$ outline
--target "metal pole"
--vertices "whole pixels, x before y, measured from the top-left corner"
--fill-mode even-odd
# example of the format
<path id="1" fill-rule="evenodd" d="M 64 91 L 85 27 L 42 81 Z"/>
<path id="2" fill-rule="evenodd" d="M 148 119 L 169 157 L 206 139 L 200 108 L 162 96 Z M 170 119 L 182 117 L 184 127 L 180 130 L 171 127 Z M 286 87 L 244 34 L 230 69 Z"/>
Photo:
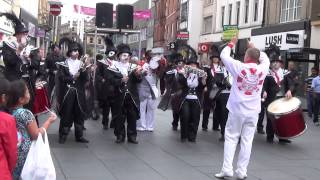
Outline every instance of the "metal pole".
<path id="1" fill-rule="evenodd" d="M 58 30 L 58 21 L 59 19 L 57 15 L 56 17 L 55 20 L 56 18 L 55 27 L 55 42 L 57 42 Z"/>
<path id="2" fill-rule="evenodd" d="M 141 30 L 140 28 L 139 39 L 139 52 L 138 57 L 140 61 L 141 59 L 141 47 L 142 46 L 141 42 L 142 44 L 141 39 Z"/>

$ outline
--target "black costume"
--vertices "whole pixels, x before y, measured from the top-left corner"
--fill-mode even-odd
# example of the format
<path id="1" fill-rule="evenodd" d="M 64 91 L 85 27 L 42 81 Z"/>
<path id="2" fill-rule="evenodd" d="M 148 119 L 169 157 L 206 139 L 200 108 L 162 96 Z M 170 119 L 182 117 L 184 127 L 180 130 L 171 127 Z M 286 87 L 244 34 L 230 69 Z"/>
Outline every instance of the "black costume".
<path id="1" fill-rule="evenodd" d="M 114 128 L 114 122 L 113 120 L 116 108 L 115 104 L 116 100 L 115 94 L 117 89 L 117 86 L 112 83 L 112 81 L 121 79 L 122 77 L 121 73 L 118 73 L 113 70 L 115 70 L 114 63 L 116 50 L 117 51 L 113 44 L 112 40 L 107 37 L 105 40 L 105 42 L 107 46 L 105 54 L 108 56 L 105 60 L 101 55 L 101 58 L 97 58 L 97 66 L 95 79 L 96 85 L 95 83 L 97 94 L 97 98 L 99 102 L 99 105 L 102 110 L 102 122 L 104 129 L 108 129 L 109 125 L 109 113 L 111 109 L 112 116 L 112 120 L 110 126 L 110 127 Z M 110 55 L 114 54 L 110 57 L 108 53 L 112 53 Z"/>
<path id="2" fill-rule="evenodd" d="M 138 93 L 137 84 L 141 82 L 141 76 L 136 74 L 134 64 L 128 63 L 118 62 L 115 66 L 118 72 L 111 77 L 110 82 L 110 87 L 115 88 L 114 93 L 115 101 L 113 105 L 115 110 L 113 115 L 115 124 L 114 133 L 116 137 L 116 143 L 123 143 L 127 134 L 128 142 L 136 144 L 138 143 L 136 139 L 137 135 L 136 122 L 139 118 L 140 103 Z M 117 45 L 118 58 L 122 54 L 127 52 L 131 56 L 131 51 L 128 45 L 124 44 Z M 123 76 L 128 76 L 128 81 L 123 83 L 122 78 Z M 125 127 L 125 123 L 127 120 L 127 130 Z"/>
<path id="3" fill-rule="evenodd" d="M 59 106 L 59 114 L 61 118 L 60 122 L 59 131 L 59 142 L 64 143 L 71 128 L 74 123 L 76 141 L 83 143 L 89 142 L 83 138 L 83 132 L 84 118 L 86 114 L 85 89 L 85 85 L 88 80 L 88 76 L 85 68 L 83 68 L 83 62 L 77 59 L 74 60 L 69 58 L 66 61 L 57 63 L 58 67 L 58 74 L 57 72 L 58 84 L 57 95 Z M 64 39 L 60 42 L 62 43 L 66 41 L 68 44 L 68 49 L 67 56 L 70 57 L 71 51 L 78 51 L 80 57 L 82 54 L 82 49 L 81 45 L 68 39 Z M 75 63 L 73 62 L 77 62 L 77 73 L 79 73 L 78 77 L 74 74 L 77 74 L 72 70 L 71 63 Z"/>
<path id="4" fill-rule="evenodd" d="M 49 52 L 45 60 L 45 64 L 48 80 L 48 93 L 51 98 L 51 94 L 55 85 L 55 76 L 57 72 L 57 69 L 56 62 L 62 62 L 66 59 L 60 54 L 56 54 L 54 51 L 55 46 L 56 47 L 60 48 L 58 45 L 52 44 L 50 48 L 51 52 Z"/>

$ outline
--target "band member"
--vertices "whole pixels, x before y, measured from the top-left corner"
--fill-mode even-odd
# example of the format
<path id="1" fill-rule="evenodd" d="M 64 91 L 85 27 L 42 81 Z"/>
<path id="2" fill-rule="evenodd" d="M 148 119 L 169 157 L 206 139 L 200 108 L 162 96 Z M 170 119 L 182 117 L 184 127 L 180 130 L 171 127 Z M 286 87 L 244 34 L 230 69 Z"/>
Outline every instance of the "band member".
<path id="1" fill-rule="evenodd" d="M 140 118 L 138 122 L 137 123 L 137 130 L 140 131 L 148 131 L 152 132 L 154 129 L 154 114 L 156 107 L 156 100 L 159 96 L 159 91 L 157 87 L 158 76 L 159 74 L 160 62 L 162 58 L 163 54 L 163 50 L 158 48 L 153 48 L 151 52 L 150 51 L 146 51 L 150 53 L 151 54 L 147 54 L 146 59 L 146 61 L 142 64 L 141 65 L 143 69 L 142 72 L 143 74 L 141 83 L 139 83 L 138 87 L 140 103 Z"/>
<path id="2" fill-rule="evenodd" d="M 51 44 L 50 49 L 50 51 L 47 56 L 45 60 L 45 65 L 48 78 L 48 93 L 51 98 L 51 94 L 55 85 L 55 76 L 57 72 L 57 69 L 56 62 L 62 62 L 65 60 L 60 51 L 60 46 L 57 44 Z"/>
<path id="3" fill-rule="evenodd" d="M 106 131 L 109 127 L 109 114 L 111 108 L 112 118 L 112 120 L 110 124 L 110 127 L 113 127 L 114 125 L 115 112 L 117 107 L 115 103 L 116 103 L 116 94 L 118 86 L 111 82 L 115 81 L 120 80 L 122 77 L 121 73 L 117 73 L 113 71 L 115 71 L 115 66 L 116 54 L 117 50 L 114 46 L 112 40 L 107 37 L 105 40 L 107 46 L 105 51 L 106 57 L 107 58 L 103 59 L 103 55 L 97 57 L 96 84 L 97 96 L 98 97 L 99 105 L 102 110 L 102 121 L 103 127 Z"/>
<path id="4" fill-rule="evenodd" d="M 87 68 L 85 67 L 83 62 L 79 60 L 83 54 L 83 50 L 80 44 L 71 40 L 67 38 L 63 38 L 60 40 L 60 44 L 67 43 L 68 45 L 67 57 L 66 61 L 57 63 L 58 67 L 58 72 L 57 76 L 58 80 L 58 87 L 59 87 L 57 95 L 59 106 L 59 114 L 61 118 L 60 122 L 59 131 L 59 143 L 64 144 L 66 140 L 72 126 L 74 123 L 75 134 L 75 138 L 77 142 L 84 143 L 88 143 L 89 141 L 83 137 L 84 118 L 86 114 L 85 89 L 85 85 L 88 80 L 87 71 L 86 73 Z"/>
<path id="5" fill-rule="evenodd" d="M 7 40 L 4 41 L 2 51 L 4 64 L 5 64 L 4 74 L 5 78 L 11 81 L 22 79 L 26 82 L 31 97 L 29 103 L 24 106 L 26 108 L 32 111 L 33 104 L 34 100 L 34 87 L 30 76 L 31 70 L 33 65 L 29 58 L 22 58 L 23 51 L 26 47 L 28 43 L 28 30 L 24 24 L 14 14 L 6 13 L 1 13 L 0 16 L 4 16 L 13 23 L 15 34 Z"/>
<path id="6" fill-rule="evenodd" d="M 217 81 L 217 85 L 219 89 L 219 91 L 216 96 L 216 105 L 214 110 L 215 110 L 216 117 L 221 128 L 220 134 L 221 132 L 221 138 L 220 136 L 219 141 L 224 142 L 224 140 L 225 128 L 228 117 L 228 110 L 226 106 L 230 93 L 231 86 L 232 82 L 232 77 L 230 73 L 225 69 L 222 63 L 221 64 L 221 68 L 222 66 L 223 73 L 217 73 L 216 75 Z"/>
<path id="7" fill-rule="evenodd" d="M 119 58 L 119 62 L 115 62 L 115 66 L 121 75 L 120 77 L 114 77 L 111 81 L 112 85 L 116 88 L 115 93 L 115 107 L 114 118 L 115 124 L 114 133 L 116 137 L 116 143 L 123 143 L 127 133 L 127 139 L 129 143 L 137 144 L 138 143 L 137 139 L 136 122 L 139 118 L 139 107 L 140 103 L 139 98 L 137 86 L 141 81 L 141 76 L 142 68 L 134 64 L 129 63 L 130 57 L 132 53 L 129 46 L 125 44 L 121 44 L 117 46 L 117 57 Z M 127 122 L 127 130 L 125 127 L 125 122 Z"/>
<path id="8" fill-rule="evenodd" d="M 177 131 L 179 120 L 180 119 L 179 114 L 180 105 L 179 102 L 180 95 L 182 92 L 181 86 L 178 82 L 178 78 L 180 73 L 182 74 L 184 70 L 185 61 L 180 53 L 175 52 L 171 52 L 173 53 L 169 56 L 168 66 L 166 68 L 165 78 L 166 86 L 166 91 L 161 100 L 158 106 L 158 108 L 164 111 L 171 107 L 172 111 L 173 118 L 172 125 L 172 130 Z"/>
<path id="9" fill-rule="evenodd" d="M 258 115 L 261 109 L 261 98 L 260 96 L 264 79 L 267 74 L 270 64 L 269 59 L 266 54 L 253 47 L 253 44 L 249 44 L 248 48 L 245 55 L 243 63 L 234 59 L 230 56 L 231 50 L 237 42 L 237 37 L 233 37 L 230 43 L 221 51 L 221 59 L 226 68 L 232 75 L 233 79 L 230 96 L 227 103 L 227 107 L 229 111 L 225 132 L 224 155 L 224 159 L 223 166 L 220 173 L 214 175 L 216 176 L 214 177 L 221 178 L 233 176 L 233 159 L 238 142 L 240 141 L 240 149 L 236 172 L 237 179 L 245 179 L 247 176 L 247 167 L 249 163 L 253 139 L 258 119 Z"/>
<path id="10" fill-rule="evenodd" d="M 217 73 L 223 74 L 223 72 L 222 67 L 219 65 L 220 57 L 217 55 L 209 57 L 211 62 L 210 67 L 204 67 L 204 69 L 208 75 L 207 81 L 206 83 L 206 87 L 204 91 L 203 108 L 203 113 L 202 130 L 207 131 L 208 127 L 208 121 L 211 109 L 212 110 L 214 110 L 215 106 L 216 106 L 215 101 L 216 94 L 218 93 L 219 89 L 217 85 L 218 78 Z M 219 131 L 219 123 L 215 113 L 213 111 L 213 124 L 212 129 L 216 131 Z"/>

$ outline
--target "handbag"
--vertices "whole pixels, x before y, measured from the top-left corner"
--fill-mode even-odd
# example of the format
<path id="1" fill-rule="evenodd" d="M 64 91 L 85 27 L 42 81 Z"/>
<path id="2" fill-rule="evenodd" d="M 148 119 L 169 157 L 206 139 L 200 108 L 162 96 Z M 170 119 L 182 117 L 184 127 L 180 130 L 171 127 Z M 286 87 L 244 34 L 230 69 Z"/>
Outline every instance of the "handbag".
<path id="1" fill-rule="evenodd" d="M 21 179 L 24 180 L 56 180 L 56 174 L 50 151 L 49 143 L 47 134 L 45 129 L 43 127 L 44 131 L 44 135 L 43 135 L 40 132 L 37 139 L 33 141 L 30 148 L 24 165 L 21 174 Z M 44 136 L 44 139 L 43 141 L 43 137 Z"/>

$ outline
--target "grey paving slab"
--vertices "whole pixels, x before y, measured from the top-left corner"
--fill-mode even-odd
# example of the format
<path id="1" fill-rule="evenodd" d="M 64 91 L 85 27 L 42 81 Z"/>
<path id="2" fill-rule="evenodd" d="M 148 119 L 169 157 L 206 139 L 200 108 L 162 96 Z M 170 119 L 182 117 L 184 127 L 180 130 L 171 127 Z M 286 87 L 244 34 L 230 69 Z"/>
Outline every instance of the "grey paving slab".
<path id="1" fill-rule="evenodd" d="M 59 120 L 48 131 L 52 155 L 56 170 L 57 180 L 125 180 L 142 180 L 146 179 L 159 180 L 201 180 L 214 179 L 214 173 L 220 171 L 223 158 L 223 144 L 217 140 L 220 136 L 219 132 L 209 130 L 205 132 L 199 129 L 196 143 L 180 143 L 180 131 L 171 131 L 171 112 L 156 111 L 156 128 L 154 132 L 138 132 L 139 145 L 135 145 L 126 143 L 118 145 L 114 143 L 113 129 L 106 131 L 102 129 L 101 120 L 97 121 L 88 120 L 85 123 L 86 128 L 85 135 L 91 142 L 87 144 L 80 144 L 75 142 L 74 138 L 73 129 L 68 138 L 67 143 L 62 145 L 58 143 L 58 132 Z M 307 119 L 308 129 L 304 135 L 293 140 L 292 144 L 284 145 L 279 145 L 276 139 L 274 144 L 270 144 L 266 143 L 265 135 L 256 134 L 253 144 L 252 156 L 248 169 L 249 180 L 318 180 L 320 176 L 320 145 L 319 141 L 320 133 L 320 128 L 313 125 L 311 120 Z M 42 123 L 46 116 L 42 116 L 39 121 Z M 235 160 L 237 159 L 239 148 L 236 153 Z M 236 162 L 234 162 L 234 168 L 236 168 Z"/>

